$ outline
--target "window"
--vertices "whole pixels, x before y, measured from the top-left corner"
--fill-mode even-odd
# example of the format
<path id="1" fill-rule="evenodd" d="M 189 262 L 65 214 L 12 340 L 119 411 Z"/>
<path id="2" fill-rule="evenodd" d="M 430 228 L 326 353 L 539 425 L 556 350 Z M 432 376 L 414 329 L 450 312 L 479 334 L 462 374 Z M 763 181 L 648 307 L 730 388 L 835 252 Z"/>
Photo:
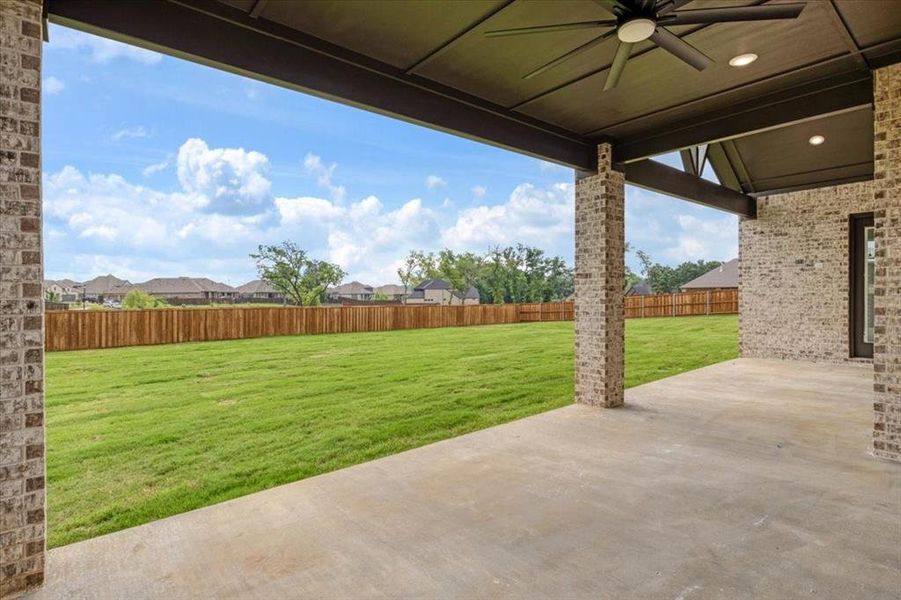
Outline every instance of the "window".
<path id="1" fill-rule="evenodd" d="M 875 327 L 874 310 L 875 284 L 875 228 L 871 226 L 865 228 L 865 273 L 864 291 L 865 295 L 864 302 L 865 319 L 864 342 L 873 344 Z"/>

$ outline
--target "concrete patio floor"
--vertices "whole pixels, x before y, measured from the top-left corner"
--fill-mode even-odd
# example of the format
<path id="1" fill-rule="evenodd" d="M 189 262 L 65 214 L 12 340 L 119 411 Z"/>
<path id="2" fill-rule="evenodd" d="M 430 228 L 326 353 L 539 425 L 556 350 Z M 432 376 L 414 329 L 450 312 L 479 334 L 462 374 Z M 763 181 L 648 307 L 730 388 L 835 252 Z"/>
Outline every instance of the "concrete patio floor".
<path id="1" fill-rule="evenodd" d="M 863 365 L 829 366 L 745 359 L 724 363 L 628 390 L 625 409 L 605 410 L 575 405 L 48 552 L 47 585 L 29 598 L 363 598 L 376 597 L 477 598 L 484 597 L 553 598 L 901 598 L 901 466 L 875 460 L 867 453 L 872 431 L 871 369 Z"/>

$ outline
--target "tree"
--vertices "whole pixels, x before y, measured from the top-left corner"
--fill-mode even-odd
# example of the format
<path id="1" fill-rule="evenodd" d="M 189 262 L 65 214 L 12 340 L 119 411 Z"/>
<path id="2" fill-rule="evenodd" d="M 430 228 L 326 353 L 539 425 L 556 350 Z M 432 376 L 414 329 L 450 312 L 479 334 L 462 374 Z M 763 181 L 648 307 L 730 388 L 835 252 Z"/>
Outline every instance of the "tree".
<path id="1" fill-rule="evenodd" d="M 403 266 L 397 270 L 398 276 L 404 287 L 404 293 L 403 302 L 406 303 L 406 297 L 412 287 L 419 283 L 419 266 L 417 253 L 411 252 L 409 256 L 405 259 Z"/>
<path id="2" fill-rule="evenodd" d="M 250 255 L 255 262 L 260 278 L 285 294 L 292 303 L 302 306 L 311 306 L 318 305 L 328 287 L 339 284 L 346 274 L 338 265 L 309 258 L 306 252 L 289 240 L 277 245 L 260 245 L 257 252 Z"/>
<path id="3" fill-rule="evenodd" d="M 573 272 L 561 257 L 549 257 L 540 249 L 519 244 L 503 248 L 495 246 L 482 256 L 470 252 L 456 253 L 446 248 L 437 254 L 414 251 L 410 253 L 398 274 L 405 286 L 411 282 L 415 285 L 428 278 L 441 278 L 450 283 L 453 291 L 462 296 L 471 288 L 477 288 L 482 303 L 527 302 L 543 302 L 566 299 L 574 290 Z"/>
<path id="4" fill-rule="evenodd" d="M 658 294 L 679 292 L 684 284 L 722 265 L 721 261 L 707 261 L 701 260 L 684 262 L 676 267 L 672 267 L 653 262 L 649 254 L 642 251 L 636 251 L 637 255 L 642 264 L 642 272 L 653 292 Z"/>
<path id="5" fill-rule="evenodd" d="M 45 301 L 53 303 L 59 302 L 59 294 L 52 290 L 46 290 Z"/>
<path id="6" fill-rule="evenodd" d="M 165 300 L 157 298 L 146 292 L 139 290 L 131 290 L 125 297 L 122 302 L 122 307 L 126 309 L 144 309 L 157 308 L 169 306 Z"/>

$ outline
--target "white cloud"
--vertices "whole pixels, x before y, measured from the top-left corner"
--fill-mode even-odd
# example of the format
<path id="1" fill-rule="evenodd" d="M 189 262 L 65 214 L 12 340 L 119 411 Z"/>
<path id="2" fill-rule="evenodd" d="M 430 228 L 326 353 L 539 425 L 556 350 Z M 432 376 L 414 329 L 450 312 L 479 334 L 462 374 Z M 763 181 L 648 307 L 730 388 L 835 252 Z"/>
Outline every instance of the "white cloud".
<path id="1" fill-rule="evenodd" d="M 541 189 L 531 184 L 522 184 L 516 187 L 505 204 L 473 207 L 460 211 L 454 224 L 442 233 L 442 244 L 454 249 L 482 251 L 491 246 L 521 243 L 539 246 L 550 253 L 571 256 L 574 221 L 574 188 L 572 184 L 559 183 Z"/>
<path id="2" fill-rule="evenodd" d="M 473 187 L 472 186 L 471 191 L 474 199 L 479 200 L 483 199 L 487 193 L 487 188 L 481 185 L 477 185 Z"/>
<path id="3" fill-rule="evenodd" d="M 330 220 L 338 218 L 344 214 L 344 210 L 328 200 L 314 197 L 300 197 L 296 198 L 276 198 L 274 202 L 281 218 L 282 223 L 299 224 L 309 220 L 315 221 Z"/>
<path id="4" fill-rule="evenodd" d="M 436 175 L 427 175 L 425 182 L 426 186 L 429 190 L 433 190 L 438 188 L 445 187 L 447 184 L 446 180 Z"/>
<path id="5" fill-rule="evenodd" d="M 695 261 L 700 259 L 709 260 L 726 260 L 736 257 L 738 253 L 736 234 L 738 225 L 738 218 L 732 215 L 703 219 L 687 214 L 681 214 L 677 216 L 678 229 L 676 235 L 677 240 L 675 245 L 665 249 L 663 253 L 664 258 L 674 262 Z"/>
<path id="6" fill-rule="evenodd" d="M 346 206 L 325 199 L 308 197 L 290 198 L 276 198 L 275 203 L 281 219 L 281 231 L 302 232 L 308 244 L 320 244 L 330 261 L 338 263 L 356 278 L 369 281 L 386 282 L 396 280 L 396 270 L 401 258 L 411 249 L 420 248 L 433 249 L 440 235 L 437 213 L 423 206 L 422 199 L 415 198 L 392 210 L 386 210 L 379 197 L 369 196 Z"/>
<path id="7" fill-rule="evenodd" d="M 155 64 L 161 61 L 162 55 L 158 53 L 108 39 L 62 27 L 53 27 L 50 34 L 51 41 L 47 47 L 51 50 L 73 50 L 87 55 L 93 63 L 103 64 L 119 58 L 133 61 L 147 65 Z"/>
<path id="8" fill-rule="evenodd" d="M 65 87 L 65 83 L 64 81 L 53 76 L 50 76 L 43 79 L 42 84 L 42 89 L 45 94 L 50 95 L 55 95 L 62 91 Z"/>
<path id="9" fill-rule="evenodd" d="M 129 182 L 117 174 L 84 174 L 70 165 L 44 178 L 45 212 L 49 227 L 82 239 L 90 239 L 101 252 L 109 244 L 124 252 L 128 250 L 155 254 L 178 253 L 209 253 L 210 246 L 226 247 L 251 242 L 275 223 L 269 191 L 269 181 L 259 173 L 268 165 L 268 159 L 262 154 L 239 149 L 211 148 L 202 140 L 190 139 L 181 146 L 178 158 L 180 191 L 162 192 Z M 147 168 L 153 173 L 161 167 L 161 163 Z"/>
<path id="10" fill-rule="evenodd" d="M 207 211 L 228 214 L 244 214 L 258 212 L 269 196 L 271 182 L 264 175 L 269 166 L 268 158 L 260 152 L 246 151 L 242 148 L 210 148 L 204 140 L 192 137 L 180 147 L 176 159 L 178 180 L 186 193 L 202 196 L 206 201 L 203 205 Z"/>
<path id="11" fill-rule="evenodd" d="M 344 187 L 334 183 L 332 178 L 337 165 L 335 162 L 325 166 L 320 156 L 308 152 L 305 157 L 303 163 L 303 168 L 305 173 L 316 178 L 318 185 L 329 191 L 333 200 L 340 202 L 344 200 L 346 192 Z"/>
<path id="12" fill-rule="evenodd" d="M 656 262 L 674 265 L 685 261 L 708 260 L 728 260 L 738 255 L 738 228 L 737 217 L 714 210 L 698 206 L 685 201 L 627 185 L 626 192 L 626 237 L 635 249 L 647 251 Z M 633 269 L 639 269 L 639 264 L 633 253 L 626 258 Z"/>
<path id="13" fill-rule="evenodd" d="M 132 127 L 124 128 L 117 131 L 111 135 L 111 139 L 116 142 L 129 138 L 144 138 L 148 136 L 147 130 L 142 126 L 134 126 Z"/>
<path id="14" fill-rule="evenodd" d="M 168 168 L 170 163 L 170 159 L 168 158 L 163 161 L 149 165 L 142 169 L 142 173 L 144 177 L 149 177 Z"/>

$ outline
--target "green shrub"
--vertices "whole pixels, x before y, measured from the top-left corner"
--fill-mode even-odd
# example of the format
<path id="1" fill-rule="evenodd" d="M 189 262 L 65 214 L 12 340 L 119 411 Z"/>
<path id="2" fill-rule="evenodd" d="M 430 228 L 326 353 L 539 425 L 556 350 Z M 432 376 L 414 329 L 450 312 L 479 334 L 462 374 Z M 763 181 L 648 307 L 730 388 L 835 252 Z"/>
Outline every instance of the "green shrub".
<path id="1" fill-rule="evenodd" d="M 123 300 L 122 307 L 126 309 L 144 309 L 165 307 L 169 306 L 165 300 L 159 299 L 145 292 L 138 290 L 133 290 L 127 294 Z"/>

